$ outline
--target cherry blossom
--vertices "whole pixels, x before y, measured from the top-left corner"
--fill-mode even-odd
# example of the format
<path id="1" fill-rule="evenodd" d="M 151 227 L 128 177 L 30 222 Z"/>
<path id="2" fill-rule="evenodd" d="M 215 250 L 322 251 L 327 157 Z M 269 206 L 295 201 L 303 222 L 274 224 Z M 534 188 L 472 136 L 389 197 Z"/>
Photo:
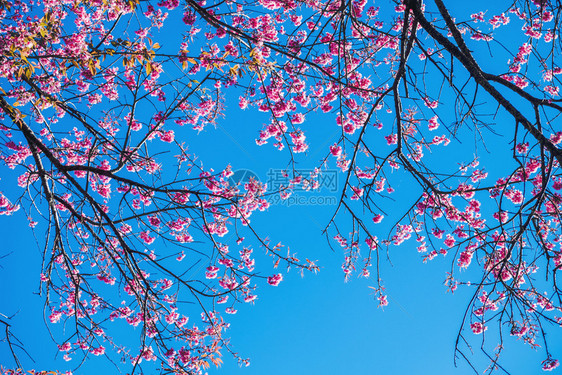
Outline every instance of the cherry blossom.
<path id="1" fill-rule="evenodd" d="M 362 276 L 374 282 L 375 299 L 382 308 L 389 303 L 379 263 L 398 246 L 411 247 L 422 263 L 449 262 L 442 275 L 448 290 L 475 289 L 455 350 L 464 357 L 465 331 L 482 335 L 487 328 L 510 326 L 512 335 L 535 348 L 538 325 L 557 321 L 561 294 L 554 281 L 561 267 L 562 135 L 558 128 L 561 65 L 556 40 L 561 32 L 552 22 L 560 18 L 560 10 L 550 1 L 520 0 L 507 4 L 500 12 L 475 8 L 466 13 L 441 1 L 398 1 L 372 6 L 360 0 L 343 7 L 334 2 L 261 0 L 241 3 L 164 0 L 152 3 L 116 0 L 75 5 L 61 0 L 19 1 L 1 8 L 0 79 L 0 161 L 14 177 L 4 177 L 0 201 L 0 215 L 25 215 L 32 230 L 48 228 L 40 277 L 49 323 L 66 328 L 58 347 L 66 360 L 78 362 L 81 355 L 116 356 L 134 367 L 160 360 L 172 371 L 200 374 L 224 352 L 233 352 L 225 332 L 238 303 L 259 303 L 259 285 L 278 286 L 285 276 L 271 269 L 282 265 L 303 271 L 317 271 L 316 262 L 285 251 L 252 226 L 253 215 L 269 215 L 269 195 L 289 199 L 298 187 L 306 191 L 322 188 L 319 179 L 325 169 L 338 172 L 338 202 L 324 232 L 341 247 L 344 280 Z M 274 151 L 285 160 L 287 185 L 273 191 L 255 178 L 236 185 L 229 179 L 236 164 L 211 168 L 189 148 L 203 135 L 228 124 L 232 107 L 245 111 L 260 157 Z M 124 347 L 111 327 L 118 321 L 143 332 L 139 347 Z M 559 366 L 545 347 L 544 371 Z M 297 167 L 313 157 L 313 174 L 302 174 Z M 209 143 L 208 150 L 229 154 L 219 143 Z M 258 251 L 272 256 L 272 264 L 262 261 Z M 195 312 L 178 304 L 188 298 Z M 506 314 L 493 314 L 502 307 Z"/>

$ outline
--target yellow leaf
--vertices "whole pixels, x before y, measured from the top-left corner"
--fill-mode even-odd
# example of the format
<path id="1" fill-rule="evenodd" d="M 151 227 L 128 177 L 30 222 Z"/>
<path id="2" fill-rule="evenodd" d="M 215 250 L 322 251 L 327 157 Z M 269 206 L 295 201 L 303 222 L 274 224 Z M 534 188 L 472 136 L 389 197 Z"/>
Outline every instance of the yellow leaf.
<path id="1" fill-rule="evenodd" d="M 96 73 L 95 67 L 92 65 L 89 66 L 90 73 L 91 71 L 91 73 L 93 77 Z"/>
<path id="2" fill-rule="evenodd" d="M 236 65 L 230 68 L 229 71 L 231 75 L 236 76 L 238 73 L 239 75 L 239 69 L 240 67 L 237 63 Z"/>
<path id="3" fill-rule="evenodd" d="M 219 358 L 216 358 L 213 356 L 208 357 L 210 358 L 213 363 L 216 367 L 220 367 L 223 361 Z"/>

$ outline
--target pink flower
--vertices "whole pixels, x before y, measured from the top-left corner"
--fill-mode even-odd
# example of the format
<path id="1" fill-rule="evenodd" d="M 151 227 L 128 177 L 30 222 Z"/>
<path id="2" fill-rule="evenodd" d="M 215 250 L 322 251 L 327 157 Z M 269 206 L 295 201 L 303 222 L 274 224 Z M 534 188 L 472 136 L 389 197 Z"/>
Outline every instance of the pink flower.
<path id="1" fill-rule="evenodd" d="M 398 141 L 397 134 L 391 134 L 389 135 L 384 137 L 386 140 L 388 145 L 398 144 L 397 143 L 397 139 Z"/>
<path id="2" fill-rule="evenodd" d="M 556 145 L 562 142 L 562 132 L 558 132 L 552 135 L 551 134 L 550 140 Z"/>
<path id="3" fill-rule="evenodd" d="M 377 244 L 377 237 L 370 237 L 365 240 L 365 241 L 370 250 L 374 250 L 376 249 L 378 245 Z"/>
<path id="4" fill-rule="evenodd" d="M 235 265 L 234 264 L 232 260 L 233 259 L 222 258 L 218 260 L 218 263 L 227 267 L 231 268 Z"/>
<path id="5" fill-rule="evenodd" d="M 516 149 L 517 153 L 521 154 L 525 154 L 528 152 L 529 144 L 528 142 L 524 143 L 520 143 L 516 145 Z"/>
<path id="6" fill-rule="evenodd" d="M 432 109 L 437 108 L 438 104 L 438 102 L 437 101 L 433 101 L 426 97 L 423 98 L 423 99 L 425 106 Z"/>
<path id="7" fill-rule="evenodd" d="M 102 346 L 101 346 L 97 348 L 91 348 L 90 351 L 93 355 L 98 356 L 103 355 L 105 352 L 105 348 Z"/>
<path id="8" fill-rule="evenodd" d="M 519 76 L 515 76 L 513 79 L 514 82 L 516 86 L 522 89 L 528 86 L 528 81 L 523 78 Z"/>
<path id="9" fill-rule="evenodd" d="M 157 359 L 157 358 L 154 354 L 154 352 L 151 346 L 147 347 L 149 348 L 144 348 L 144 349 L 141 355 L 142 358 L 148 361 L 156 361 Z"/>
<path id="10" fill-rule="evenodd" d="M 97 275 L 97 279 L 104 282 L 109 285 L 114 285 L 116 280 L 114 277 L 108 276 L 100 273 L 100 274 Z"/>
<path id="11" fill-rule="evenodd" d="M 180 243 L 186 243 L 193 242 L 194 240 L 192 236 L 190 234 L 186 233 L 184 233 L 176 235 L 176 240 Z"/>
<path id="12" fill-rule="evenodd" d="M 283 279 L 283 278 L 282 274 L 277 274 L 267 278 L 269 284 L 273 286 L 278 286 L 279 284 Z"/>
<path id="13" fill-rule="evenodd" d="M 478 22 L 484 22 L 484 14 L 482 11 L 478 13 L 471 14 L 471 19 L 472 17 L 473 22 L 477 23 Z"/>
<path id="14" fill-rule="evenodd" d="M 217 277 L 217 273 L 219 270 L 219 268 L 215 266 L 210 266 L 206 268 L 206 270 L 205 275 L 207 279 L 213 279 Z"/>
<path id="15" fill-rule="evenodd" d="M 126 224 L 122 224 L 119 230 L 122 234 L 126 234 L 131 232 L 132 228 L 130 225 Z"/>
<path id="16" fill-rule="evenodd" d="M 438 116 L 433 116 L 433 117 L 429 119 L 429 123 L 428 128 L 430 131 L 436 130 L 439 126 L 438 120 Z"/>
<path id="17" fill-rule="evenodd" d="M 458 266 L 462 268 L 466 268 L 470 265 L 472 258 L 473 254 L 471 251 L 467 250 L 461 253 L 458 262 Z"/>
<path id="18" fill-rule="evenodd" d="M 485 326 L 480 322 L 475 322 L 470 325 L 471 329 L 472 330 L 474 334 L 480 334 L 487 330 L 487 327 Z"/>
<path id="19" fill-rule="evenodd" d="M 295 124 L 300 124 L 304 123 L 305 119 L 305 117 L 304 115 L 300 113 L 295 113 L 297 114 L 293 114 L 291 119 L 294 125 Z"/>
<path id="20" fill-rule="evenodd" d="M 333 156 L 338 157 L 342 154 L 342 147 L 337 145 L 334 145 L 330 146 L 330 152 Z"/>
<path id="21" fill-rule="evenodd" d="M 228 300 L 228 295 L 226 296 L 220 297 L 217 301 L 216 303 L 218 304 L 222 304 L 227 302 Z"/>
<path id="22" fill-rule="evenodd" d="M 559 96 L 559 88 L 555 86 L 549 85 L 544 88 L 544 90 L 547 92 L 552 96 Z"/>
<path id="23" fill-rule="evenodd" d="M 508 213 L 505 211 L 501 211 L 499 212 L 495 212 L 493 215 L 494 218 L 502 223 L 503 223 L 507 222 L 508 218 Z"/>
<path id="24" fill-rule="evenodd" d="M 353 200 L 357 200 L 362 197 L 364 190 L 364 189 L 352 186 L 351 189 L 353 192 L 353 194 L 351 198 L 349 199 Z"/>
<path id="25" fill-rule="evenodd" d="M 523 193 L 520 191 L 516 189 L 512 189 L 507 191 L 506 192 L 505 194 L 508 199 L 509 199 L 515 204 L 520 204 L 523 202 L 524 198 Z"/>
<path id="26" fill-rule="evenodd" d="M 543 22 L 551 22 L 554 17 L 552 12 L 544 10 L 542 14 L 542 18 Z"/>
<path id="27" fill-rule="evenodd" d="M 249 103 L 247 99 L 244 97 L 240 97 L 239 100 L 239 106 L 241 109 L 245 109 L 247 108 Z"/>
<path id="28" fill-rule="evenodd" d="M 559 365 L 559 361 L 555 359 L 549 358 L 542 362 L 542 369 L 545 371 L 551 371 L 558 367 Z"/>
<path id="29" fill-rule="evenodd" d="M 173 311 L 172 312 L 165 316 L 164 319 L 165 321 L 166 319 L 166 323 L 170 324 L 174 324 L 178 319 L 180 315 L 177 312 Z"/>
<path id="30" fill-rule="evenodd" d="M 444 240 L 445 245 L 449 247 L 453 247 L 455 244 L 455 239 L 452 235 L 448 234 L 447 235 L 445 241 Z"/>
<path id="31" fill-rule="evenodd" d="M 161 140 L 165 142 L 170 143 L 174 141 L 174 131 L 172 130 L 168 131 L 163 131 L 159 133 L 159 136 Z"/>
<path id="32" fill-rule="evenodd" d="M 150 232 L 148 231 L 143 231 L 145 232 L 141 232 L 139 236 L 147 245 L 149 245 L 153 243 L 155 239 L 155 237 L 153 237 L 149 236 Z"/>
<path id="33" fill-rule="evenodd" d="M 148 216 L 148 219 L 151 225 L 157 227 L 159 227 L 161 223 L 160 219 L 156 216 Z"/>
<path id="34" fill-rule="evenodd" d="M 510 333 L 513 336 L 522 337 L 522 336 L 529 331 L 529 327 L 524 325 L 520 327 L 514 326 L 513 326 Z"/>

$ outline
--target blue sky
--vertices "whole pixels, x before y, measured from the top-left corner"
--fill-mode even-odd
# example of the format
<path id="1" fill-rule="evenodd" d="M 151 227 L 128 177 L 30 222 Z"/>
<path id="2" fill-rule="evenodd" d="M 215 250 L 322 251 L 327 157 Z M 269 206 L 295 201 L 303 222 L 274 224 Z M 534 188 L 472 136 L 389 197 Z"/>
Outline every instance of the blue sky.
<path id="1" fill-rule="evenodd" d="M 252 359 L 249 367 L 242 368 L 225 352 L 223 368 L 209 370 L 209 374 L 259 375 L 294 374 L 473 374 L 461 357 L 455 370 L 453 362 L 455 341 L 472 289 L 459 288 L 455 294 L 447 293 L 443 281 L 453 259 L 441 257 L 424 265 L 413 241 L 391 249 L 388 260 L 381 263 L 383 282 L 389 297 L 390 306 L 380 309 L 370 287 L 375 285 L 375 279 L 357 279 L 357 273 L 345 284 L 341 268 L 343 254 L 339 248 L 330 249 L 321 232 L 333 212 L 334 205 L 297 205 L 289 207 L 274 204 L 267 213 L 252 215 L 252 224 L 275 241 L 281 241 L 302 256 L 317 261 L 321 268 L 318 274 L 306 273 L 302 276 L 293 268 L 277 288 L 260 284 L 256 304 L 239 305 L 237 315 L 229 316 L 231 345 L 240 355 Z M 31 236 L 24 213 L 20 211 L 13 217 L 0 216 L 0 227 L 4 237 L 0 251 L 0 312 L 13 317 L 13 334 L 17 336 L 34 359 L 34 364 L 20 351 L 20 358 L 29 368 L 66 370 L 76 367 L 76 361 L 66 364 L 58 354 L 43 321 L 42 299 L 37 295 L 42 239 Z M 264 181 L 270 169 L 284 169 L 287 165 L 286 155 L 278 152 L 270 145 L 259 147 L 254 142 L 267 116 L 254 110 L 239 111 L 234 96 L 227 104 L 228 117 L 220 121 L 216 129 L 209 127 L 200 134 L 185 128 L 176 134 L 189 140 L 190 150 L 202 160 L 205 167 L 219 170 L 230 164 L 236 169 L 250 169 Z M 303 125 L 312 146 L 305 158 L 299 159 L 298 168 L 312 168 L 327 152 L 327 147 L 337 139 L 340 130 L 320 116 L 310 116 L 309 122 Z M 545 356 L 541 348 L 537 351 L 506 335 L 502 362 L 513 375 L 540 373 L 539 366 Z M 398 214 L 415 200 L 419 191 L 413 188 L 411 192 L 384 204 Z M 481 337 L 467 333 L 475 355 L 467 354 L 479 370 L 485 368 L 487 362 L 479 347 Z M 14 182 L 17 174 L 4 168 L 0 170 L 2 188 L 5 195 L 20 193 Z M 101 359 L 94 359 L 78 370 L 77 374 L 97 374 L 103 365 Z M 0 342 L 0 363 L 10 367 L 14 365 L 6 344 Z M 263 265 L 264 274 L 272 271 L 270 257 L 257 256 L 258 265 Z M 553 340 L 551 350 L 557 359 L 562 356 L 562 340 Z M 323 191 L 317 193 L 298 193 L 307 198 L 311 196 L 337 197 L 339 193 Z M 493 327 L 485 334 L 490 343 L 496 340 Z M 389 223 L 381 225 L 381 232 L 387 234 Z M 505 144 L 505 140 L 497 138 L 495 146 Z M 61 325 L 53 325 L 53 332 L 60 330 Z M 550 337 L 555 338 L 560 333 L 553 331 Z M 457 152 L 447 150 L 453 157 Z M 465 153 L 472 153 L 469 145 Z M 493 157 L 484 153 L 484 159 Z M 459 7 L 469 3 L 454 4 Z"/>
<path id="2" fill-rule="evenodd" d="M 252 216 L 252 223 L 259 229 L 266 230 L 272 240 L 280 240 L 301 256 L 318 261 L 321 269 L 318 274 L 306 273 L 302 277 L 297 270 L 291 269 L 277 288 L 260 284 L 256 304 L 239 305 L 237 315 L 228 316 L 232 327 L 228 333 L 234 350 L 251 360 L 251 366 L 242 368 L 226 353 L 221 369 L 210 368 L 209 374 L 259 375 L 264 374 L 433 374 L 468 374 L 473 373 L 463 360 L 459 359 L 457 369 L 453 364 L 453 352 L 456 336 L 471 290 L 460 288 L 455 294 L 447 293 L 442 281 L 452 259 L 442 257 L 424 265 L 412 242 L 390 250 L 390 262 L 382 262 L 382 273 L 390 304 L 381 310 L 369 286 L 376 285 L 373 279 L 360 279 L 354 276 L 345 284 L 341 267 L 343 255 L 338 247 L 331 251 L 320 231 L 332 213 L 334 206 L 286 206 L 274 205 L 267 212 Z M 34 238 L 30 235 L 24 215 L 20 212 L 12 217 L 0 217 L 2 231 L 6 234 L 0 255 L 11 254 L 0 260 L 0 295 L 0 311 L 6 315 L 14 314 L 13 331 L 36 361 L 33 365 L 20 351 L 20 358 L 32 368 L 65 370 L 74 368 L 63 361 L 49 337 L 42 318 L 42 299 L 32 293 L 37 290 L 40 251 Z M 260 148 L 252 141 L 259 115 L 233 110 L 228 126 L 202 133 L 196 137 L 192 150 L 208 163 L 207 167 L 222 168 L 226 162 L 233 160 L 262 176 L 270 168 L 283 168 L 283 160 L 275 150 Z M 537 352 L 508 335 L 503 362 L 512 374 L 536 374 L 544 355 L 540 348 Z M 209 136 L 222 143 L 235 157 L 225 153 L 210 153 L 202 155 Z M 475 354 L 469 357 L 482 369 L 488 364 L 479 349 L 479 338 L 468 333 Z M 102 362 L 95 358 L 80 369 L 77 374 L 98 374 Z M 13 365 L 6 346 L 2 343 L 0 356 L 4 365 Z M 270 270 L 271 258 L 257 255 L 257 263 Z M 4 187 L 12 176 L 6 173 L 2 175 Z M 560 354 L 562 346 L 554 344 L 551 350 Z M 309 125 L 313 139 L 315 123 Z M 62 327 L 55 324 L 52 328 L 55 333 Z M 272 161 L 263 157 L 253 157 L 265 153 Z M 411 197 L 403 197 L 405 206 Z"/>
<path id="3" fill-rule="evenodd" d="M 287 274 L 284 281 L 276 288 L 263 285 L 259 288 L 259 297 L 255 304 L 239 306 L 237 315 L 229 316 L 231 328 L 228 332 L 234 349 L 243 356 L 251 358 L 251 366 L 242 368 L 226 353 L 223 359 L 226 363 L 219 369 L 210 369 L 209 374 L 260 375 L 303 374 L 471 374 L 472 372 L 461 359 L 456 370 L 453 365 L 453 348 L 462 315 L 470 294 L 461 289 L 451 295 L 442 284 L 443 270 L 449 264 L 444 259 L 423 265 L 415 249 L 407 245 L 395 250 L 392 259 L 394 266 L 384 265 L 383 272 L 390 303 L 384 310 L 378 308 L 370 288 L 373 281 L 353 278 L 345 284 L 340 267 L 343 255 L 329 250 L 315 225 L 297 215 L 271 235 L 289 233 L 298 239 L 298 253 L 321 261 L 322 269 L 318 274 L 305 274 L 303 278 L 294 269 Z M 1 217 L 3 230 L 17 235 L 8 236 L 3 243 L 2 252 L 15 251 L 11 256 L 2 259 L 0 312 L 16 315 L 13 320 L 13 331 L 36 361 L 34 365 L 20 352 L 23 362 L 36 369 L 72 369 L 59 357 L 55 360 L 57 349 L 50 339 L 42 319 L 42 299 L 31 293 L 38 288 L 36 277 L 38 251 L 32 237 L 22 231 L 26 220 Z M 506 350 L 503 362 L 513 375 L 539 373 L 538 367 L 544 358 L 542 351 L 536 351 L 510 337 L 506 337 Z M 77 374 L 99 374 L 101 361 L 95 358 L 80 369 Z M 8 366 L 13 365 L 5 344 L 0 345 L 0 363 Z M 486 365 L 475 339 L 473 360 L 480 366 Z M 551 348 L 554 353 L 560 353 L 562 346 L 556 344 Z M 54 325 L 53 330 L 59 330 L 61 325 Z"/>

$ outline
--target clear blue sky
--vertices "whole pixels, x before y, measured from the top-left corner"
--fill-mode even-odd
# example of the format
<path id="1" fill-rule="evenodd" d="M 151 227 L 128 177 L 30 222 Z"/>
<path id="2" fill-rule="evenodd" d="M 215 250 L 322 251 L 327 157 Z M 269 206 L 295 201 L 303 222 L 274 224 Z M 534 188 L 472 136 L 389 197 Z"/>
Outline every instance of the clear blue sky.
<path id="1" fill-rule="evenodd" d="M 382 272 L 390 303 L 384 310 L 378 308 L 370 287 L 375 285 L 374 281 L 353 277 L 345 284 L 341 267 L 343 256 L 339 249 L 332 253 L 321 233 L 321 229 L 328 219 L 334 207 L 306 206 L 283 207 L 278 205 L 271 207 L 268 213 L 252 217 L 254 225 L 269 232 L 270 238 L 282 241 L 301 256 L 320 261 L 321 270 L 317 275 L 306 273 L 302 278 L 297 270 L 291 270 L 277 288 L 261 284 L 258 290 L 259 297 L 254 305 L 240 305 L 237 314 L 229 317 L 232 325 L 229 334 L 233 348 L 243 356 L 252 358 L 250 367 L 239 368 L 236 362 L 225 353 L 222 369 L 209 369 L 209 374 L 261 375 L 302 374 L 468 374 L 473 373 L 461 359 L 456 370 L 453 365 L 453 347 L 464 311 L 471 291 L 460 289 L 452 296 L 443 284 L 444 274 L 451 260 L 444 257 L 423 265 L 414 243 L 391 249 L 390 257 L 393 266 L 383 261 Z M 5 235 L 0 256 L 14 252 L 0 260 L 0 313 L 15 314 L 13 331 L 36 361 L 34 365 L 20 353 L 20 357 L 33 369 L 72 369 L 59 355 L 55 361 L 57 349 L 50 339 L 42 320 L 42 299 L 32 293 L 37 290 L 40 252 L 28 229 L 24 215 L 20 213 L 12 217 L 0 217 L 0 224 Z M 253 141 L 256 117 L 234 113 L 224 130 L 210 130 L 198 136 L 193 148 L 211 166 L 219 168 L 232 159 L 227 154 L 203 155 L 205 141 L 218 136 L 227 148 L 237 155 L 234 160 L 261 175 L 266 168 L 284 166 L 273 150 L 259 149 Z M 544 355 L 540 350 L 536 352 L 514 338 L 506 337 L 504 363 L 512 374 L 537 374 Z M 75 373 L 84 375 L 99 373 L 101 361 L 95 358 Z M 487 364 L 475 339 L 473 360 L 480 366 Z M 14 365 L 3 343 L 0 347 L 0 364 Z M 258 256 L 256 261 L 270 270 L 271 259 Z M 555 344 L 551 349 L 555 354 L 562 352 L 562 346 Z M 256 157 L 260 152 L 272 157 L 273 162 L 266 162 L 265 157 Z M 11 176 L 4 173 L 2 179 L 4 187 Z M 61 325 L 52 325 L 53 330 L 59 330 Z M 236 133 L 236 144 L 231 138 Z"/>
<path id="2" fill-rule="evenodd" d="M 373 279 L 357 279 L 356 274 L 345 284 L 341 267 L 343 255 L 339 248 L 331 250 L 321 232 L 336 206 L 305 205 L 289 207 L 273 205 L 267 213 L 252 215 L 252 223 L 276 242 L 280 240 L 303 258 L 317 260 L 322 270 L 317 274 L 306 273 L 303 277 L 293 268 L 277 288 L 260 284 L 256 304 L 238 305 L 238 314 L 227 317 L 231 323 L 230 336 L 233 349 L 251 360 L 250 367 L 242 368 L 225 352 L 222 369 L 210 368 L 209 374 L 257 375 L 306 374 L 473 374 L 461 357 L 456 370 L 453 365 L 454 343 L 472 290 L 460 288 L 454 295 L 447 293 L 443 281 L 452 259 L 442 257 L 424 265 L 413 241 L 391 250 L 389 262 L 382 262 L 382 273 L 390 305 L 380 310 L 369 286 L 376 285 Z M 13 331 L 33 358 L 34 364 L 20 350 L 19 357 L 31 370 L 68 370 L 77 365 L 77 361 L 66 363 L 51 340 L 44 324 L 42 299 L 33 293 L 37 291 L 42 239 L 31 236 L 24 213 L 20 211 L 12 217 L 0 216 L 0 230 L 3 235 L 0 256 L 0 313 L 13 316 Z M 267 117 L 254 110 L 243 112 L 237 109 L 237 102 L 228 102 L 228 115 L 216 129 L 208 128 L 200 134 L 185 128 L 176 134 L 189 140 L 191 150 L 209 167 L 220 170 L 230 163 L 235 171 L 242 168 L 252 170 L 264 181 L 269 170 L 286 168 L 287 156 L 276 151 L 269 145 L 259 148 L 254 141 Z M 540 362 L 546 358 L 542 350 L 534 351 L 513 337 L 505 336 L 503 364 L 514 375 L 540 373 Z M 325 118 L 313 117 L 303 127 L 312 146 L 298 166 L 309 169 L 322 158 L 339 133 L 339 129 L 330 125 L 327 131 Z M 15 173 L 2 167 L 0 174 L 2 190 L 7 195 L 16 192 Z M 480 370 L 488 363 L 479 348 L 479 338 L 468 333 L 475 354 L 468 356 Z M 95 359 L 78 369 L 75 374 L 98 374 L 101 369 L 113 373 L 100 359 Z M 562 341 L 559 332 L 553 330 L 551 351 L 556 358 L 562 358 Z M 412 203 L 418 190 L 412 190 L 412 194 L 392 203 L 397 213 Z M 0 364 L 10 367 L 14 365 L 6 344 L 0 342 Z M 257 263 L 264 266 L 264 275 L 271 271 L 271 259 L 257 255 Z M 333 192 L 299 193 L 305 196 L 339 196 Z M 207 147 L 211 142 L 223 146 L 221 151 Z M 490 327 L 487 338 L 491 342 L 496 340 Z M 53 331 L 61 330 L 61 325 L 51 325 Z M 455 4 L 459 8 L 469 3 Z M 384 223 L 381 230 L 388 231 Z"/>

